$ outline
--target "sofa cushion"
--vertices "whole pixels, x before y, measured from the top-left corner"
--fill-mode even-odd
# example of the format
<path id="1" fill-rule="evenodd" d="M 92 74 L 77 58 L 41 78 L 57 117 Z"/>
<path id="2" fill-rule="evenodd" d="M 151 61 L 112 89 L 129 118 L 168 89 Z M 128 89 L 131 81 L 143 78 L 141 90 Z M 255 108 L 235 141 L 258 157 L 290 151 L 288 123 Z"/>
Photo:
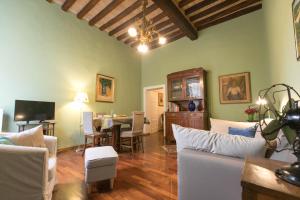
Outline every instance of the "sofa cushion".
<path id="1" fill-rule="evenodd" d="M 229 134 L 232 135 L 238 135 L 248 137 L 254 138 L 256 131 L 257 127 L 255 125 L 254 127 L 244 128 L 239 128 L 229 127 Z"/>
<path id="2" fill-rule="evenodd" d="M 226 120 L 216 119 L 210 118 L 210 121 L 211 127 L 210 131 L 216 133 L 220 133 L 224 134 L 225 133 L 229 133 L 229 127 L 238 128 L 242 128 L 240 129 L 253 127 L 258 123 L 254 122 L 239 122 Z"/>
<path id="3" fill-rule="evenodd" d="M 264 157 L 266 149 L 265 146 L 265 139 L 256 138 L 250 138 L 242 136 L 215 133 L 207 131 L 189 128 L 182 127 L 178 125 L 173 124 L 172 126 L 174 135 L 176 140 L 177 148 L 178 152 L 185 148 L 188 148 L 198 150 L 202 150 L 208 152 L 229 156 L 244 158 L 247 156 L 260 157 Z"/>
<path id="4" fill-rule="evenodd" d="M 31 129 L 18 133 L 11 133 L 6 135 L 13 143 L 20 146 L 39 147 L 46 147 L 45 145 L 42 126 L 38 126 Z"/>
<path id="5" fill-rule="evenodd" d="M 94 147 L 86 149 L 85 154 L 85 168 L 95 168 L 104 166 L 108 166 L 115 165 L 117 161 L 118 157 L 118 155 L 116 151 L 110 146 L 106 146 L 102 147 Z"/>

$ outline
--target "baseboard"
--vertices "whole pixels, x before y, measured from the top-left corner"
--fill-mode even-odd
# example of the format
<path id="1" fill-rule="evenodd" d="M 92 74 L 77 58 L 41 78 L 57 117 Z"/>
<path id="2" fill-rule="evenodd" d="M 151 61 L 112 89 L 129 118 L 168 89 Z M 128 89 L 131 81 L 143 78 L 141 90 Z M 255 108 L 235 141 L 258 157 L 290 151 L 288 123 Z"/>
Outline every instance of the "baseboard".
<path id="1" fill-rule="evenodd" d="M 77 145 L 75 146 L 60 148 L 57 150 L 57 153 L 61 153 L 66 151 L 78 149 L 77 148 L 82 145 Z"/>

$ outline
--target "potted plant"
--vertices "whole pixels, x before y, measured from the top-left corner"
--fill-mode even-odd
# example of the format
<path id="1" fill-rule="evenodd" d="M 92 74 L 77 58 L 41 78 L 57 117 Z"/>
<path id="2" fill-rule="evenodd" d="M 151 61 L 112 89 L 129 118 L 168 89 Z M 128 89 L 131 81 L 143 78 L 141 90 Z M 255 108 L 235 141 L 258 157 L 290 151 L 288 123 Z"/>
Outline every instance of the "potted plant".
<path id="1" fill-rule="evenodd" d="M 255 112 L 256 114 L 258 110 L 256 108 L 252 107 L 251 109 L 250 105 L 244 112 L 248 115 L 248 120 L 249 122 L 253 122 L 254 120 Z"/>

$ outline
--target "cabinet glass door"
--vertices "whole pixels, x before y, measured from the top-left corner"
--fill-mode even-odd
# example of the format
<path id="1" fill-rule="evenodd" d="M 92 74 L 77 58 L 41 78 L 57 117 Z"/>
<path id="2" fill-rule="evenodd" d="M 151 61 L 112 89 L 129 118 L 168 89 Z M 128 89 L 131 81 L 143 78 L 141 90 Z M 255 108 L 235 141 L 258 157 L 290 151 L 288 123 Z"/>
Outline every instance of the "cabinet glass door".
<path id="1" fill-rule="evenodd" d="M 171 99 L 178 99 L 182 98 L 182 80 L 180 79 L 176 79 L 178 80 L 172 80 L 171 85 Z"/>
<path id="2" fill-rule="evenodd" d="M 198 77 L 193 77 L 191 78 L 187 78 L 186 81 L 186 97 L 189 98 L 201 98 L 200 85 L 200 78 Z"/>

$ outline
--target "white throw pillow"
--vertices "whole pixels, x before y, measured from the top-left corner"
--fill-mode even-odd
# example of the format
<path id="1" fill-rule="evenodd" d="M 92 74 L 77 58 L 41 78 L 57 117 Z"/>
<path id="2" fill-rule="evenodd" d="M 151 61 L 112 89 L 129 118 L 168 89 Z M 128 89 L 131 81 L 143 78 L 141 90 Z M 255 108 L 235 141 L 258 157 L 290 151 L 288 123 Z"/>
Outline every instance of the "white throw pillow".
<path id="1" fill-rule="evenodd" d="M 177 152 L 178 152 L 185 148 L 200 150 L 213 153 L 229 156 L 243 158 L 247 156 L 256 157 L 264 157 L 266 149 L 265 144 L 265 140 L 263 139 L 248 138 L 248 137 L 234 135 L 224 134 L 220 134 L 207 131 L 189 128 L 182 127 L 178 125 L 172 124 L 173 131 L 177 146 Z"/>
<path id="2" fill-rule="evenodd" d="M 217 119 L 210 118 L 211 130 L 209 131 L 216 133 L 222 133 L 220 134 L 228 133 L 229 131 L 229 127 L 244 129 L 248 128 L 253 127 L 258 123 L 254 122 L 240 122 L 232 121 Z"/>
<path id="3" fill-rule="evenodd" d="M 20 146 L 39 147 L 46 147 L 43 134 L 43 130 L 42 126 L 37 126 L 37 127 L 27 130 L 24 131 L 19 133 L 15 133 L 7 135 L 7 137 L 11 139 L 13 143 Z"/>

